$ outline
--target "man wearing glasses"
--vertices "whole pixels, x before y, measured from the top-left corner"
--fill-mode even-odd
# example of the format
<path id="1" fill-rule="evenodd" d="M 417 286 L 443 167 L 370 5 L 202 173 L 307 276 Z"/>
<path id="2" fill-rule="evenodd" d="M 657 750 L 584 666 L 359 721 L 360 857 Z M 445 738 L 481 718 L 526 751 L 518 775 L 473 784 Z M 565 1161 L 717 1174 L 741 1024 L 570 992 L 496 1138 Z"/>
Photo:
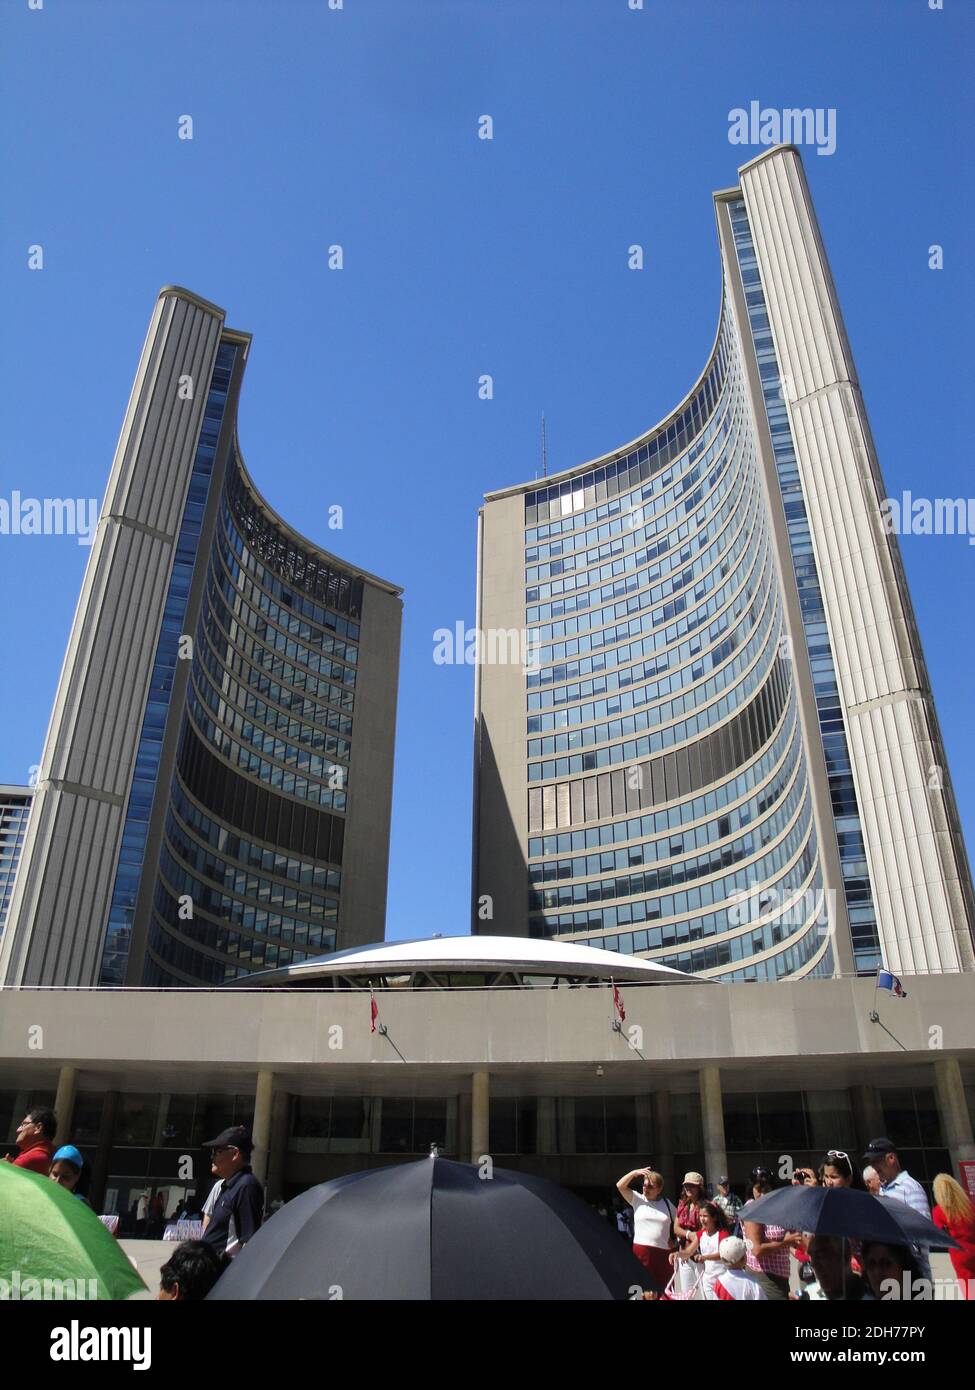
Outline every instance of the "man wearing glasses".
<path id="1" fill-rule="evenodd" d="M 211 1151 L 213 1175 L 221 1180 L 221 1187 L 202 1238 L 218 1255 L 232 1257 L 244 1246 L 262 1224 L 264 1195 L 261 1185 L 251 1170 L 250 1161 L 253 1146 L 249 1131 L 244 1126 L 233 1126 L 202 1146 Z"/>

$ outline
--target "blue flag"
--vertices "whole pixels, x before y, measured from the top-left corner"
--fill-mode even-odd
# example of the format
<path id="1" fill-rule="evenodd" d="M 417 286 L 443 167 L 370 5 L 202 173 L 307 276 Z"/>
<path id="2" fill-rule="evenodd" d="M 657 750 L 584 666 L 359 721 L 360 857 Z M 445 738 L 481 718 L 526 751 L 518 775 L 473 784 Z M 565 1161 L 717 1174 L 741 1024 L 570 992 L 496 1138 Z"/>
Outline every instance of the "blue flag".
<path id="1" fill-rule="evenodd" d="M 903 998 L 907 998 L 907 993 L 899 979 L 890 972 L 882 970 L 878 971 L 877 988 L 886 990 L 896 997 Z"/>

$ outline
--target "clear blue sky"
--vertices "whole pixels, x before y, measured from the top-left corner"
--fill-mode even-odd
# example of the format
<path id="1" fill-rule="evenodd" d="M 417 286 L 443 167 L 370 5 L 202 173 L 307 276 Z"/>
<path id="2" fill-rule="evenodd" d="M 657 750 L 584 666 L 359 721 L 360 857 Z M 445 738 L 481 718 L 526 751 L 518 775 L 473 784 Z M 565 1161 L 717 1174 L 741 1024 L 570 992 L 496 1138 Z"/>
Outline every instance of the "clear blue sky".
<path id="1" fill-rule="evenodd" d="M 255 334 L 239 417 L 247 468 L 274 507 L 315 541 L 406 588 L 387 932 L 392 938 L 468 930 L 473 673 L 432 663 L 433 629 L 473 620 L 475 515 L 483 491 L 532 478 L 539 465 L 539 412 L 546 411 L 552 471 L 601 454 L 651 426 L 681 398 L 703 365 L 715 330 L 721 285 L 710 192 L 735 183 L 737 165 L 759 151 L 728 143 L 728 111 L 742 105 L 836 108 L 837 153 L 805 158 L 889 491 L 948 497 L 972 493 L 972 74 L 975 4 L 954 0 L 932 13 L 926 0 L 649 0 L 634 13 L 625 0 L 349 0 L 336 12 L 323 0 L 45 0 L 43 11 L 8 0 L 0 8 L 3 166 L 0 495 L 101 497 L 156 291 L 177 282 L 228 308 L 228 323 Z M 0 718 L 0 780 L 22 782 L 39 757 L 87 553 L 69 537 L 0 537 L 0 627 L 4 655 Z M 971 737 L 975 549 L 962 538 L 912 537 L 902 545 L 968 840 L 975 844 L 975 761 Z M 646 246 L 646 270 L 627 270 L 627 246 Z M 494 401 L 476 399 L 479 374 L 495 377 Z M 928 270 L 929 244 L 945 245 L 945 270 Z M 44 245 L 44 271 L 27 271 L 29 245 Z M 345 270 L 327 270 L 329 244 L 344 246 Z M 495 140 L 477 139 L 477 118 L 493 115 Z M 328 530 L 328 507 L 343 505 L 345 530 Z M 176 138 L 182 114 L 194 117 L 193 142 Z"/>

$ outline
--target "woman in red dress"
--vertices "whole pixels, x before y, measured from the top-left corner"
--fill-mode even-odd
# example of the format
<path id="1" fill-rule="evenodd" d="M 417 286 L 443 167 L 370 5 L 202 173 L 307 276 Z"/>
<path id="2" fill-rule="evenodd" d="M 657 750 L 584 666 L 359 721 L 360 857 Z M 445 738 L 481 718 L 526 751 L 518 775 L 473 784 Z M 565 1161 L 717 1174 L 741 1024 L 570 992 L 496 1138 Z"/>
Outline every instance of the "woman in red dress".
<path id="1" fill-rule="evenodd" d="M 938 1174 L 934 1180 L 933 1189 L 936 1203 L 932 1212 L 932 1219 L 936 1225 L 958 1241 L 960 1249 L 949 1249 L 950 1258 L 965 1300 L 975 1300 L 975 1207 L 958 1182 L 948 1174 Z"/>

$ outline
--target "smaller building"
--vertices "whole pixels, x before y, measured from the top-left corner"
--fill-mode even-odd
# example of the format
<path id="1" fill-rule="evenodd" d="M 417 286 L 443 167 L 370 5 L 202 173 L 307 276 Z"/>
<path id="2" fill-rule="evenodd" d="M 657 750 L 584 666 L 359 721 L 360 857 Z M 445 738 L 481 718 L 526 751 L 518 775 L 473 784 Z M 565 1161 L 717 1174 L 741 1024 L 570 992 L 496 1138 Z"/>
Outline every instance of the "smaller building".
<path id="1" fill-rule="evenodd" d="M 562 942 L 466 937 L 389 943 L 268 972 L 223 989 L 4 989 L 0 1003 L 0 1140 L 8 1143 L 29 1104 L 55 1104 L 63 1137 L 77 1143 L 92 1163 L 94 1205 L 122 1215 L 122 1235 L 146 1234 L 146 1223 L 200 1206 L 213 1180 L 202 1143 L 233 1122 L 253 1126 L 256 1169 L 272 1202 L 342 1174 L 409 1160 L 436 1145 L 447 1156 L 476 1161 L 489 1154 L 498 1165 L 547 1177 L 609 1207 L 621 1174 L 650 1163 L 661 1171 L 673 1196 L 685 1171 L 699 1169 L 712 1184 L 725 1172 L 740 1193 L 757 1162 L 784 1177 L 790 1165 L 817 1165 L 831 1147 L 857 1157 L 875 1135 L 891 1134 L 909 1171 L 929 1187 L 935 1174 L 975 1160 L 975 1025 L 970 978 L 963 974 L 904 977 L 908 998 L 878 1002 L 873 981 L 855 978 L 725 985 L 682 975 L 660 964 Z M 29 1045 L 41 1027 L 43 1048 Z"/>

